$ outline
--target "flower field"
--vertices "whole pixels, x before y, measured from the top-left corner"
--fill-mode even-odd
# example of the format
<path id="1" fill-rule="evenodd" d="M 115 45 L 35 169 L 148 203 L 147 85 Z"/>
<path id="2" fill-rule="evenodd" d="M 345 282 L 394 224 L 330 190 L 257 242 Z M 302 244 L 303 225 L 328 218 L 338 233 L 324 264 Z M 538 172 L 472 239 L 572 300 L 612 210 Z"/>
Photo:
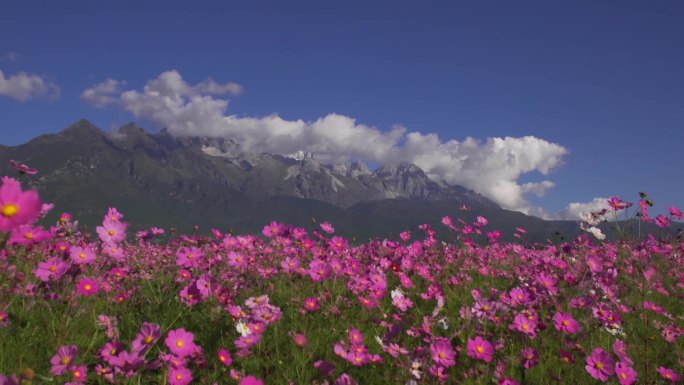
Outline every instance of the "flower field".
<path id="1" fill-rule="evenodd" d="M 53 225 L 39 222 L 52 207 L 42 202 L 37 191 L 25 191 L 18 180 L 4 176 L 0 190 L 0 374 L 0 384 L 362 384 L 658 384 L 681 383 L 684 366 L 684 246 L 680 237 L 652 235 L 607 242 L 596 225 L 605 212 L 588 215 L 583 224 L 586 234 L 567 244 L 525 244 L 525 229 L 518 229 L 519 243 L 499 243 L 500 232 L 488 228 L 484 217 L 471 224 L 445 217 L 443 228 L 433 229 L 426 225 L 403 232 L 399 239 L 383 239 L 355 245 L 335 234 L 334 226 L 326 222 L 308 229 L 272 222 L 258 235 L 225 234 L 215 229 L 210 236 L 169 234 L 165 229 L 153 228 L 132 234 L 123 214 L 111 207 L 97 229 L 84 229 L 67 212 Z M 677 208 L 669 208 L 669 216 L 648 217 L 651 202 L 641 196 L 638 219 L 666 228 L 683 216 Z M 606 203 L 614 213 L 629 209 L 629 204 L 616 197 Z M 17 163 L 15 168 L 24 174 L 34 171 Z"/>

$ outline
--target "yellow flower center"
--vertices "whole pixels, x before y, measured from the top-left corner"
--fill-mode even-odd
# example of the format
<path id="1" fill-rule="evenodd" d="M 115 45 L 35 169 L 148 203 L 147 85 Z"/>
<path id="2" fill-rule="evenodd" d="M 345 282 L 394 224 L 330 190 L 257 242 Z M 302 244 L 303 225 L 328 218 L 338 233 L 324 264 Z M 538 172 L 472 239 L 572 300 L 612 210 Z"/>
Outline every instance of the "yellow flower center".
<path id="1" fill-rule="evenodd" d="M 562 323 L 564 326 L 568 326 L 570 325 L 570 321 L 569 320 L 566 320 L 562 321 Z"/>
<path id="2" fill-rule="evenodd" d="M 67 356 L 67 357 L 62 358 L 61 363 L 65 365 L 69 364 L 71 360 L 71 357 Z"/>
<path id="3" fill-rule="evenodd" d="M 27 239 L 32 239 L 34 235 L 33 234 L 32 232 L 29 232 L 25 233 L 24 237 Z"/>
<path id="4" fill-rule="evenodd" d="M 184 346 L 184 342 L 182 340 L 178 340 L 180 341 L 177 341 L 176 345 L 177 347 L 182 348 Z"/>
<path id="5" fill-rule="evenodd" d="M 604 365 L 602 362 L 598 362 L 597 361 L 596 366 L 598 369 L 603 369 Z"/>
<path id="6" fill-rule="evenodd" d="M 440 359 L 444 359 L 445 357 L 445 353 L 441 352 L 439 354 L 438 352 L 438 356 Z"/>
<path id="7" fill-rule="evenodd" d="M 478 346 L 477 345 L 476 350 L 479 353 L 483 353 L 484 351 L 484 350 L 483 346 Z"/>
<path id="8" fill-rule="evenodd" d="M 113 230 L 109 230 L 108 233 L 110 236 L 114 236 L 115 235 L 115 231 Z"/>
<path id="9" fill-rule="evenodd" d="M 181 380 L 183 378 L 181 374 L 177 374 L 176 377 L 177 380 Z"/>
<path id="10" fill-rule="evenodd" d="M 49 267 L 49 271 L 54 273 L 57 269 L 57 266 L 56 265 L 52 265 Z"/>
<path id="11" fill-rule="evenodd" d="M 153 337 L 150 335 L 146 336 L 146 337 L 144 341 L 147 344 L 151 344 L 153 340 Z"/>
<path id="12" fill-rule="evenodd" d="M 522 329 L 526 331 L 530 328 L 529 327 L 527 324 L 523 324 L 525 325 L 522 325 Z"/>
<path id="13" fill-rule="evenodd" d="M 4 205 L 0 211 L 2 215 L 6 217 L 11 218 L 18 214 L 19 210 L 19 206 L 13 203 L 8 204 Z"/>
<path id="14" fill-rule="evenodd" d="M 84 289 L 87 291 L 91 291 L 92 289 L 92 285 L 88 284 L 86 284 L 85 286 L 84 284 Z"/>
<path id="15" fill-rule="evenodd" d="M 78 254 L 79 258 L 84 259 L 88 256 L 83 252 L 82 252 Z"/>
<path id="16" fill-rule="evenodd" d="M 624 372 L 620 374 L 620 376 L 622 379 L 626 379 L 627 378 L 627 374 Z"/>

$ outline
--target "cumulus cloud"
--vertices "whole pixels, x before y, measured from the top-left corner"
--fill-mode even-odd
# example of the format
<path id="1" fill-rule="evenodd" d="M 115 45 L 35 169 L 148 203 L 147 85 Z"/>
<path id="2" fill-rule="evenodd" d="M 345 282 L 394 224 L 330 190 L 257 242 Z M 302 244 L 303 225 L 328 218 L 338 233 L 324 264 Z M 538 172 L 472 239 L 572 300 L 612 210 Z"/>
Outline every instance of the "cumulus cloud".
<path id="1" fill-rule="evenodd" d="M 106 105 L 116 103 L 119 95 L 126 82 L 124 81 L 119 81 L 112 79 L 108 79 L 104 82 L 103 82 L 83 91 L 80 97 L 89 104 L 96 107 L 102 107 Z"/>
<path id="2" fill-rule="evenodd" d="M 551 181 L 519 183 L 522 174 L 533 173 L 548 174 L 562 164 L 562 158 L 568 152 L 564 147 L 533 136 L 488 138 L 483 141 L 469 137 L 462 141 L 452 140 L 444 141 L 436 134 L 411 131 L 399 125 L 385 131 L 359 123 L 352 117 L 331 113 L 314 121 L 286 120 L 276 115 L 260 117 L 241 117 L 227 113 L 229 101 L 216 95 L 235 95 L 243 90 L 232 83 L 220 85 L 209 79 L 195 85 L 188 84 L 176 70 L 165 72 L 146 83 L 142 90 L 120 90 L 121 82 L 110 79 L 83 92 L 82 98 L 97 107 L 115 103 L 136 117 L 148 120 L 178 136 L 196 136 L 227 137 L 238 141 L 245 150 L 285 154 L 301 151 L 314 153 L 317 158 L 330 163 L 358 159 L 380 164 L 407 162 L 414 163 L 426 171 L 431 178 L 465 186 L 487 196 L 506 208 L 534 214 L 540 209 L 533 207 L 526 198 L 530 194 L 541 196 L 555 184 Z"/>
<path id="3" fill-rule="evenodd" d="M 580 214 L 586 214 L 604 209 L 611 209 L 607 202 L 609 198 L 602 197 L 598 197 L 588 202 L 575 202 L 571 203 L 564 209 L 560 211 L 553 216 L 554 219 L 571 220 L 580 220 Z M 611 220 L 612 216 L 608 214 L 605 218 Z"/>
<path id="4" fill-rule="evenodd" d="M 59 97 L 59 88 L 54 84 L 42 77 L 38 75 L 21 72 L 12 76 L 6 77 L 2 70 L 0 70 L 0 95 L 8 96 L 22 102 L 38 97 L 42 97 L 55 98 Z"/>

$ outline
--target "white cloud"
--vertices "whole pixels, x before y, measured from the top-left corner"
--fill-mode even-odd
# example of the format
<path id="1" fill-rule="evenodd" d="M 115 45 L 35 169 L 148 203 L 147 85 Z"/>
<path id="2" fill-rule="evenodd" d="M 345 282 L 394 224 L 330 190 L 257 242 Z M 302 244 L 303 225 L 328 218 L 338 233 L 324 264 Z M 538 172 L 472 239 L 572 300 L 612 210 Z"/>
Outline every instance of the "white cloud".
<path id="1" fill-rule="evenodd" d="M 0 95 L 8 96 L 22 102 L 38 97 L 59 98 L 59 88 L 54 84 L 39 75 L 31 74 L 23 72 L 7 77 L 6 78 L 2 70 L 0 70 Z"/>
<path id="2" fill-rule="evenodd" d="M 609 198 L 602 197 L 598 197 L 588 202 L 575 202 L 571 203 L 562 210 L 552 216 L 554 219 L 571 220 L 580 220 L 580 214 L 586 214 L 604 209 L 611 209 L 607 202 Z M 606 215 L 605 218 L 611 220 L 613 216 L 611 215 Z"/>
<path id="3" fill-rule="evenodd" d="M 562 164 L 562 158 L 568 152 L 564 147 L 533 136 L 492 138 L 482 141 L 469 137 L 462 141 L 453 140 L 443 141 L 434 133 L 411 132 L 404 127 L 396 126 L 387 132 L 359 123 L 351 117 L 332 113 L 313 121 L 286 120 L 276 115 L 261 117 L 243 117 L 227 114 L 229 101 L 214 95 L 237 93 L 243 89 L 232 82 L 221 86 L 210 79 L 195 85 L 188 84 L 176 70 L 164 72 L 150 81 L 140 90 L 128 90 L 121 92 L 117 87 L 123 83 L 110 79 L 85 91 L 81 97 L 95 106 L 116 103 L 136 117 L 148 120 L 178 136 L 196 136 L 229 137 L 239 142 L 246 150 L 286 154 L 302 151 L 314 153 L 318 159 L 334 162 L 358 159 L 381 164 L 404 162 L 414 163 L 423 169 L 433 178 L 468 187 L 492 199 L 507 208 L 533 214 L 544 213 L 540 208 L 532 206 L 526 197 L 530 194 L 541 196 L 555 185 L 550 180 L 522 183 L 518 181 L 523 174 L 536 172 L 546 175 Z"/>
<path id="4" fill-rule="evenodd" d="M 119 95 L 123 87 L 127 83 L 124 81 L 119 81 L 111 79 L 108 79 L 104 82 L 103 82 L 83 91 L 80 97 L 89 104 L 96 107 L 100 107 L 117 102 Z"/>

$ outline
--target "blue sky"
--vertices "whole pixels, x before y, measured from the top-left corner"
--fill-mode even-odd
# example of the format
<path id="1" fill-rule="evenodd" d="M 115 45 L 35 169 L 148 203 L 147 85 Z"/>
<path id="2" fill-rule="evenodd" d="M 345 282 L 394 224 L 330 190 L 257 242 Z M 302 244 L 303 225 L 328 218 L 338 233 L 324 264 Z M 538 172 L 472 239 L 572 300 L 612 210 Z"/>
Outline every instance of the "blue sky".
<path id="1" fill-rule="evenodd" d="M 58 131 L 84 117 L 106 130 L 133 121 L 153 131 L 167 125 L 178 135 L 197 133 L 236 136 L 257 150 L 317 149 L 333 160 L 344 160 L 346 154 L 375 164 L 387 161 L 414 161 L 437 177 L 475 189 L 511 208 L 552 215 L 570 204 L 618 194 L 635 202 L 638 191 L 647 191 L 659 206 L 684 206 L 684 151 L 684 2 L 584 1 L 371 2 L 271 1 L 232 2 L 124 1 L 107 3 L 87 1 L 44 2 L 7 1 L 0 15 L 0 144 L 18 145 L 40 134 Z M 167 89 L 175 84 L 185 88 L 174 95 L 181 105 L 160 107 L 155 87 Z M 372 139 L 360 144 L 357 136 L 369 134 Z M 95 87 L 111 78 L 110 89 Z M 275 133 L 291 135 L 291 139 L 274 138 Z M 92 88 L 91 99 L 82 95 Z"/>

